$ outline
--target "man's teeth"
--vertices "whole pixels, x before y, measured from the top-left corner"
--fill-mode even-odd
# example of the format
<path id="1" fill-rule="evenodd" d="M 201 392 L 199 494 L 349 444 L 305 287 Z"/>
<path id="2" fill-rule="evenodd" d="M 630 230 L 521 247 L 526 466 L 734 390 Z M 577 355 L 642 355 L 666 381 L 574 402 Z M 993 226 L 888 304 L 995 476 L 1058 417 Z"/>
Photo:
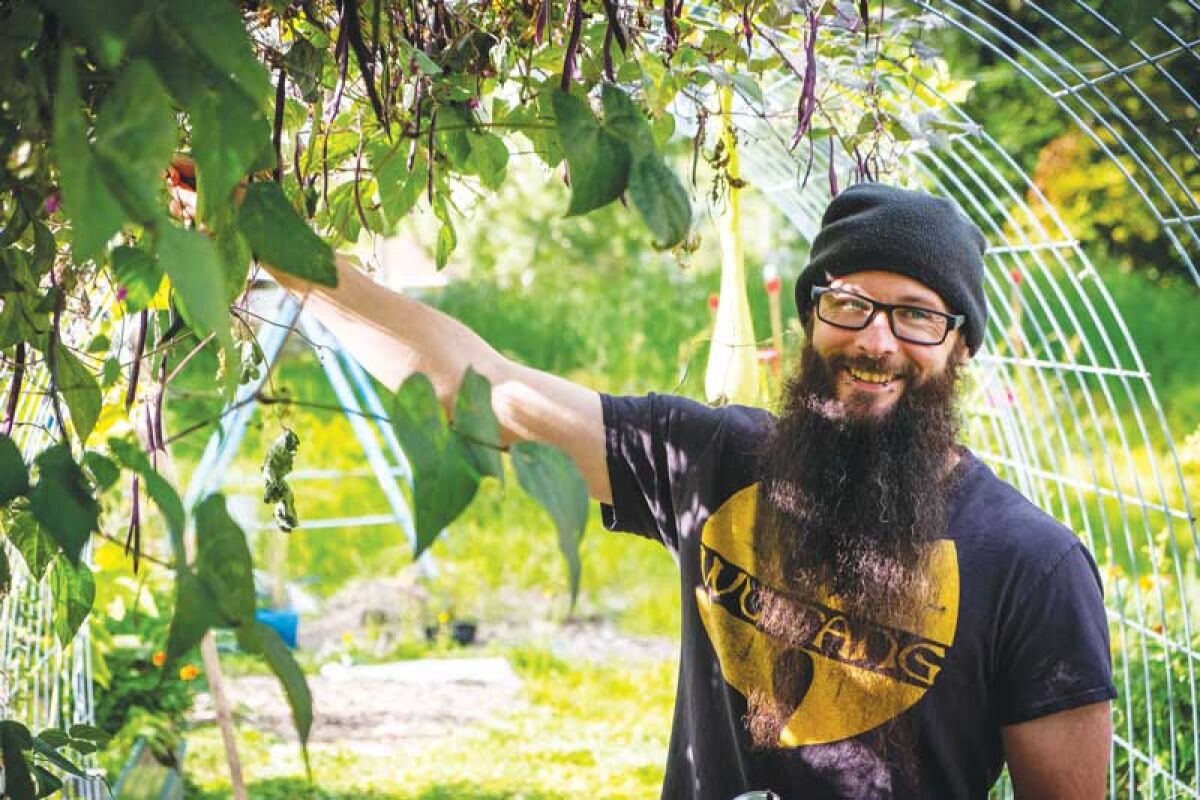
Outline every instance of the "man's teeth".
<path id="1" fill-rule="evenodd" d="M 849 374 L 856 379 L 861 381 L 884 385 L 893 380 L 893 376 L 885 373 L 848 368 Z"/>

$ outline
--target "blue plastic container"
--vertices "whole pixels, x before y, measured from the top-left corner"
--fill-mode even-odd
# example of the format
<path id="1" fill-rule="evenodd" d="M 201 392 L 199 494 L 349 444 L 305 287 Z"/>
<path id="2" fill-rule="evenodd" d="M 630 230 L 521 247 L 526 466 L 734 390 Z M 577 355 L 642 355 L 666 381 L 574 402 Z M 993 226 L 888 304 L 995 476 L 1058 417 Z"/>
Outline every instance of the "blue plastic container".
<path id="1" fill-rule="evenodd" d="M 298 613 L 292 609 L 257 609 L 256 614 L 256 619 L 276 631 L 288 647 L 294 649 L 297 643 Z"/>

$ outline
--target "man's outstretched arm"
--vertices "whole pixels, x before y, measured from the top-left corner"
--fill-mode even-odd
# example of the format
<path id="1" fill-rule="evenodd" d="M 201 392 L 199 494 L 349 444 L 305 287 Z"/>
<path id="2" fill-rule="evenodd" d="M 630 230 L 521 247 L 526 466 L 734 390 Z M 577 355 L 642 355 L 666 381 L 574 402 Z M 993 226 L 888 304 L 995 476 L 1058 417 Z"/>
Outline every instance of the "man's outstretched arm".
<path id="1" fill-rule="evenodd" d="M 604 503 L 612 500 L 605 455 L 605 444 L 600 395 L 595 391 L 553 375 L 515 363 L 499 353 L 465 325 L 443 313 L 380 284 L 341 258 L 337 259 L 338 286 L 332 290 L 269 268 L 274 277 L 301 300 L 375 379 L 394 390 L 411 374 L 419 371 L 429 377 L 447 413 L 452 413 L 455 397 L 468 366 L 488 379 L 493 386 L 493 406 L 506 443 L 524 440 L 540 441 L 560 448 L 573 459 L 587 483 L 590 495 Z"/>
<path id="2" fill-rule="evenodd" d="M 1030 721 L 1002 728 L 1002 737 L 1009 771 L 1017 800 L 1093 800 L 1105 796 L 1112 731 L 1110 702 L 1100 702 L 1052 714 Z"/>

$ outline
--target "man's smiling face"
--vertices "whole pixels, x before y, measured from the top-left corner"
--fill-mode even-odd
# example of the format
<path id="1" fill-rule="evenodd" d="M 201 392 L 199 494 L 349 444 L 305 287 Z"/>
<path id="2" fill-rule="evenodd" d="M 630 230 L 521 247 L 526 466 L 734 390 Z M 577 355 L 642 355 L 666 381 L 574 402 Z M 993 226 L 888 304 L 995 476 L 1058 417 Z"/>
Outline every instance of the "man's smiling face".
<path id="1" fill-rule="evenodd" d="M 815 350 L 834 370 L 837 396 L 851 413 L 881 416 L 889 411 L 906 389 L 943 373 L 952 358 L 965 359 L 965 349 L 959 346 L 960 333 L 954 330 L 939 345 L 918 345 L 898 339 L 892 331 L 886 314 L 880 311 L 863 330 L 848 330 L 831 325 L 813 315 L 812 341 Z M 830 281 L 830 288 L 846 290 L 883 303 L 908 305 L 950 313 L 941 297 L 926 285 L 900 274 L 883 271 L 861 271 Z"/>

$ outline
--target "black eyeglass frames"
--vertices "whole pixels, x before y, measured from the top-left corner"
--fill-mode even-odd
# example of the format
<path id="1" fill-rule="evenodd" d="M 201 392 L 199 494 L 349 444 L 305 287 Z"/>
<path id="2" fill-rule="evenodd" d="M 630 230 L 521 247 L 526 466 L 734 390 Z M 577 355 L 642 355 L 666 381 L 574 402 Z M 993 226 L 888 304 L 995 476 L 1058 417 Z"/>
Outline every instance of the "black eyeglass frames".
<path id="1" fill-rule="evenodd" d="M 931 346 L 943 343 L 950 332 L 962 326 L 966 320 L 965 315 L 945 313 L 937 310 L 912 305 L 883 303 L 847 290 L 814 285 L 810 293 L 819 319 L 836 327 L 848 330 L 861 330 L 866 328 L 880 312 L 886 313 L 891 331 L 897 339 L 914 344 Z"/>

